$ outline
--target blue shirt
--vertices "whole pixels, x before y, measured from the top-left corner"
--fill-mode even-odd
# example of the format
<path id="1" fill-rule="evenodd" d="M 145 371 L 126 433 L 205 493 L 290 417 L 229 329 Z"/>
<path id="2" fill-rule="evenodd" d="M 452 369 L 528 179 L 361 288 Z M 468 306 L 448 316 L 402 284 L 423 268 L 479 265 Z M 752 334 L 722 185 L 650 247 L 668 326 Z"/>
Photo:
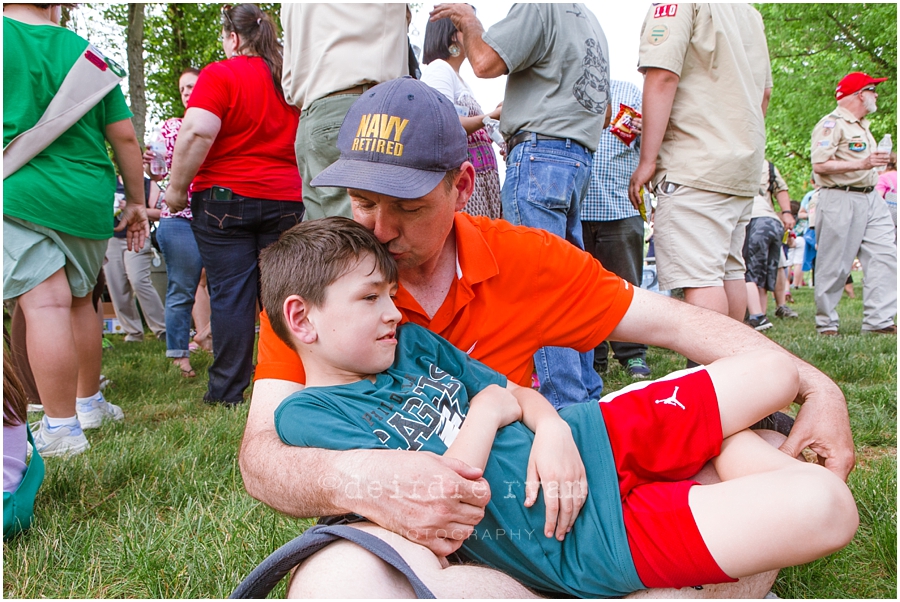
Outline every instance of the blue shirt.
<path id="1" fill-rule="evenodd" d="M 631 176 L 638 165 L 640 154 L 640 136 L 629 147 L 606 128 L 602 132 L 597 149 L 593 156 L 592 173 L 588 192 L 581 206 L 581 221 L 613 221 L 636 216 L 640 214 L 631 204 L 628 197 L 628 188 Z M 640 112 L 642 105 L 642 92 L 633 84 L 613 79 L 610 83 L 612 115 L 614 119 L 618 113 L 620 103 L 625 104 Z"/>
<path id="2" fill-rule="evenodd" d="M 588 598 L 621 596 L 644 587 L 636 573 L 627 540 L 615 464 L 605 424 L 597 402 L 567 406 L 559 414 L 569 425 L 584 462 L 590 494 L 571 531 L 562 542 L 544 536 L 545 509 L 542 493 L 531 508 L 524 507 L 527 466 L 534 435 L 522 422 L 515 422 L 498 430 L 484 473 L 492 493 L 483 518 L 463 545 L 466 556 L 509 574 L 527 586 Z M 365 380 L 345 385 L 307 388 L 286 398 L 275 412 L 275 427 L 282 441 L 291 445 L 339 450 L 358 449 L 393 449 L 432 452 L 441 456 L 453 442 L 468 413 L 470 398 L 490 384 L 505 386 L 506 378 L 470 357 L 430 331 L 411 323 L 398 328 L 398 346 L 394 364 L 372 382 Z M 382 491 L 367 490 L 369 495 L 392 495 L 390 485 Z M 427 491 L 428 484 L 423 482 L 422 491 Z"/>

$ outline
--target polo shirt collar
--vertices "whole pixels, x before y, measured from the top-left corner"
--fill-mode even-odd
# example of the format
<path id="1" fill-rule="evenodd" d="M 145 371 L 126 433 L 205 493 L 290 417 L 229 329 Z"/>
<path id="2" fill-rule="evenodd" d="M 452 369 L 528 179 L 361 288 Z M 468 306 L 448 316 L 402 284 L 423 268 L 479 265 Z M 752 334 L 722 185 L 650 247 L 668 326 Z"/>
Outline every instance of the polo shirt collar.
<path id="1" fill-rule="evenodd" d="M 456 238 L 456 280 L 451 286 L 446 298 L 431 320 L 429 329 L 439 331 L 452 320 L 459 310 L 475 297 L 472 286 L 489 279 L 500 272 L 496 259 L 481 230 L 473 222 L 473 218 L 465 213 L 457 212 L 454 217 L 454 234 Z M 400 284 L 395 300 L 397 307 L 404 313 L 404 322 L 411 318 L 410 313 L 420 314 L 421 318 L 412 321 L 426 326 L 421 320 L 428 320 L 425 312 L 411 294 Z"/>

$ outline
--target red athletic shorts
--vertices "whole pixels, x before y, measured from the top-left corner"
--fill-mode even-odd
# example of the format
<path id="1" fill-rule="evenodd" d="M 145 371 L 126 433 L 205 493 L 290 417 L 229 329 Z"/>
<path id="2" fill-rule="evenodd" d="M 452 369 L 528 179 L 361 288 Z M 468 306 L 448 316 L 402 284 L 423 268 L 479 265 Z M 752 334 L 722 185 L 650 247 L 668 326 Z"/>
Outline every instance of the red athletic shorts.
<path id="1" fill-rule="evenodd" d="M 724 573 L 712 557 L 701 537 L 688 504 L 688 491 L 697 482 L 685 480 L 699 472 L 706 462 L 719 453 L 723 437 L 716 394 L 708 374 L 703 367 L 674 373 L 662 379 L 645 383 L 636 383 L 602 398 L 600 403 L 618 472 L 625 526 L 632 555 L 640 580 L 649 588 L 670 587 L 679 588 L 705 584 L 737 581 Z"/>

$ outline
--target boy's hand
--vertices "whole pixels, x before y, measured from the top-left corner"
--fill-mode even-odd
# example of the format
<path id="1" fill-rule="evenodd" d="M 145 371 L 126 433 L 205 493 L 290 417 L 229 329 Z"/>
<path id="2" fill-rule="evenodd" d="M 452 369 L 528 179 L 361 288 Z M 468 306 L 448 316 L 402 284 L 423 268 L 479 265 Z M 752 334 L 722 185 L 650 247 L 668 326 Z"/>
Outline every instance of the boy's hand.
<path id="1" fill-rule="evenodd" d="M 482 390 L 471 399 L 470 405 L 472 409 L 478 408 L 478 412 L 490 413 L 496 420 L 496 424 L 498 429 L 517 421 L 521 420 L 522 412 L 518 400 L 505 388 L 492 384 Z"/>
<path id="2" fill-rule="evenodd" d="M 545 420 L 536 431 L 527 469 L 525 506 L 530 507 L 536 502 L 539 488 L 543 487 L 546 510 L 545 537 L 555 537 L 561 542 L 571 529 L 587 497 L 587 485 L 585 468 L 569 427 L 563 419 L 550 422 Z"/>

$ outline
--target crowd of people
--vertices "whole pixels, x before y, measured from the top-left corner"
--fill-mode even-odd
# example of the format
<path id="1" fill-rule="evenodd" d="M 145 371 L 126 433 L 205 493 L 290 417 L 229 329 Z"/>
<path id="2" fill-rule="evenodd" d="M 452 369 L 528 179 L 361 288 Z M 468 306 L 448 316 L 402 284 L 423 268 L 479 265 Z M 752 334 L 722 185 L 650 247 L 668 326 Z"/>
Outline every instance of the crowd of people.
<path id="1" fill-rule="evenodd" d="M 750 4 L 653 5 L 643 23 L 638 66 L 644 87 L 610 79 L 608 43 L 597 17 L 583 4 L 519 4 L 486 31 L 470 4 L 438 4 L 429 15 L 421 67 L 408 39 L 410 9 L 404 4 L 285 4 L 280 24 L 254 4 L 223 5 L 221 31 L 225 60 L 183 71 L 178 82 L 185 115 L 167 120 L 143 156 L 120 87 L 121 69 L 60 23 L 60 4 L 4 5 L 4 56 L 28 56 L 25 66 L 4 58 L 4 302 L 11 306 L 10 361 L 4 363 L 4 536 L 10 498 L 10 535 L 28 527 L 42 456 L 69 456 L 90 448 L 83 431 L 126 416 L 101 393 L 99 295 L 107 287 L 128 341 L 142 341 L 145 332 L 134 302 L 184 378 L 197 377 L 189 357 L 196 348 L 212 351 L 205 403 L 236 407 L 255 378 L 239 460 L 246 490 L 269 506 L 296 517 L 336 516 L 393 546 L 439 597 L 532 597 L 535 591 L 582 596 L 622 596 L 646 589 L 709 585 L 718 597 L 765 595 L 778 569 L 825 556 L 850 542 L 859 520 L 846 480 L 855 459 L 845 399 L 830 378 L 757 333 L 773 327 L 765 312 L 773 292 L 777 318 L 796 319 L 789 297 L 813 266 L 818 333 L 838 334 L 837 305 L 857 256 L 865 272 L 863 332 L 896 335 L 896 158 L 868 129 L 882 79 L 855 72 L 837 82 L 835 109 L 816 124 L 811 138 L 812 192 L 796 204 L 776 166 L 765 158 L 765 116 L 773 84 L 762 18 Z M 325 547 L 297 569 L 288 594 L 400 597 L 412 592 L 387 566 L 348 542 Z M 610 353 L 633 380 L 649 379 L 648 345 L 670 348 L 686 357 L 688 369 L 612 393 L 602 391 Z M 486 114 L 459 72 L 466 59 L 479 79 L 507 76 L 504 101 Z M 660 288 L 683 290 L 684 302 L 642 290 L 645 233 L 652 231 Z M 168 278 L 164 304 L 149 283 L 152 219 Z M 340 484 L 359 479 L 394 491 L 388 496 L 352 496 Z M 44 408 L 34 430 L 25 427 L 25 399 Z M 806 446 L 824 458 L 824 467 L 796 460 Z M 53 97 L 77 99 L 80 115 L 60 110 Z M 777 410 L 801 400 L 796 422 Z M 518 529 L 537 534 L 520 541 L 502 535 Z M 502 188 L 494 142 L 506 164 Z M 365 586 L 351 576 L 366 569 Z"/>

